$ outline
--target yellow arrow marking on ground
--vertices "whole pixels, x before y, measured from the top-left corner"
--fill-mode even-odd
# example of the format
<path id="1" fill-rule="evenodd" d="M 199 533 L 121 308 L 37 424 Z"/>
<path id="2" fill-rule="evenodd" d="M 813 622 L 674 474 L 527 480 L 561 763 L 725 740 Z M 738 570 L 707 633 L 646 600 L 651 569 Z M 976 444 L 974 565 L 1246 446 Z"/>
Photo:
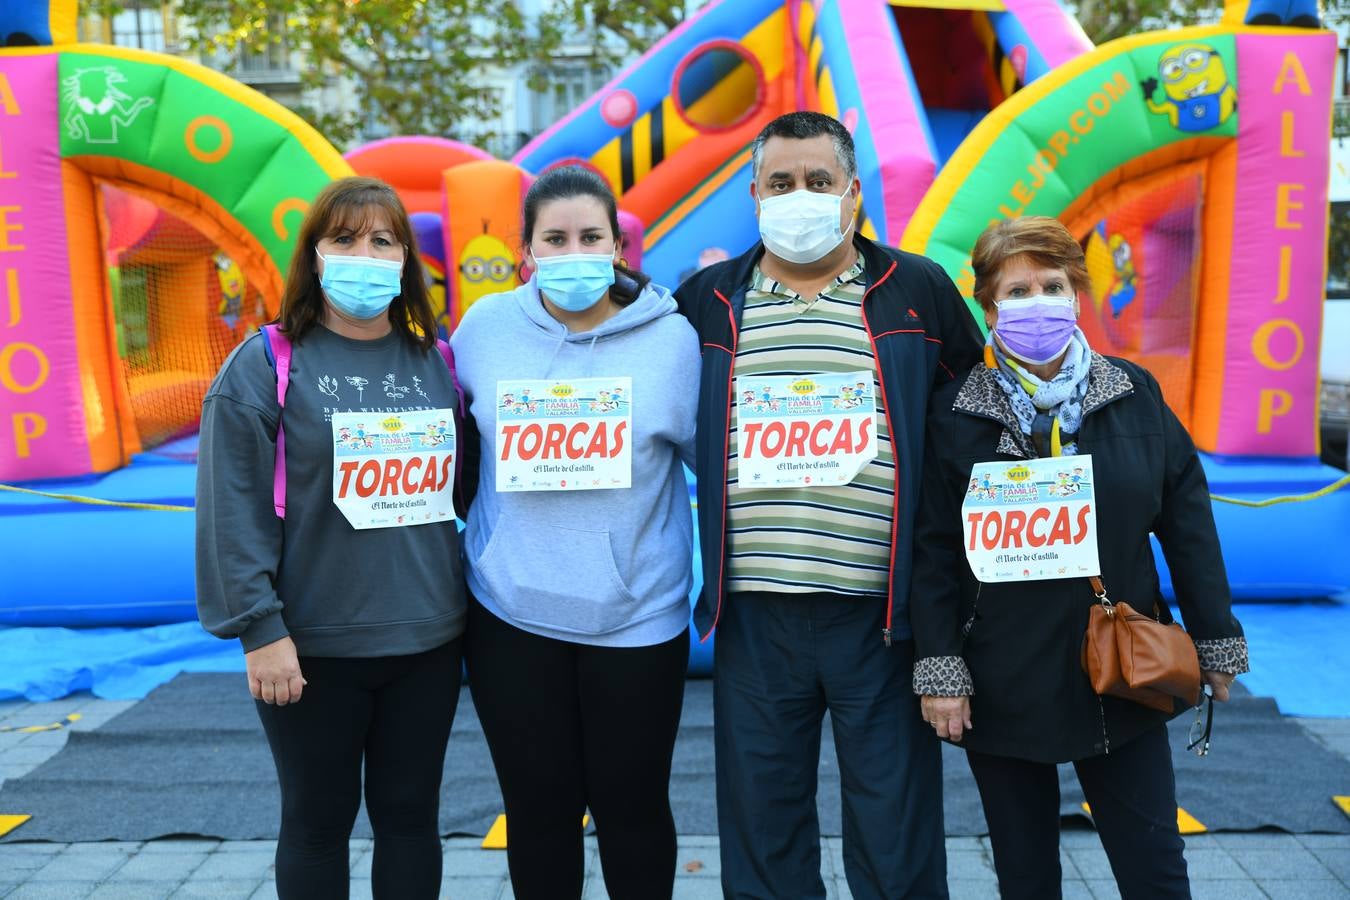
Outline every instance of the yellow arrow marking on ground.
<path id="1" fill-rule="evenodd" d="M 505 814 L 499 814 L 490 828 L 481 845 L 482 849 L 502 850 L 507 848 L 507 839 L 506 818 Z M 583 829 L 587 827 L 590 821 L 589 815 L 583 815 L 582 824 Z"/>
<path id="2" fill-rule="evenodd" d="M 27 821 L 33 817 L 27 814 L 20 815 L 6 814 L 0 814 L 0 836 L 4 836 Z"/>
<path id="3" fill-rule="evenodd" d="M 1177 823 L 1180 834 L 1196 834 L 1208 832 L 1207 827 L 1183 808 L 1177 807 Z M 1088 802 L 1080 805 L 1091 816 L 1091 810 Z M 1349 803 L 1350 798 L 1346 798 Z"/>
<path id="4" fill-rule="evenodd" d="M 1350 796 L 1334 795 L 1332 799 L 1336 806 L 1340 808 L 1342 812 L 1349 816 L 1350 816 Z"/>
<path id="5" fill-rule="evenodd" d="M 58 730 L 81 719 L 83 714 L 73 713 L 66 716 L 62 721 L 45 725 L 25 726 L 12 726 L 0 727 L 0 733 L 10 732 L 25 733 L 34 733 Z"/>

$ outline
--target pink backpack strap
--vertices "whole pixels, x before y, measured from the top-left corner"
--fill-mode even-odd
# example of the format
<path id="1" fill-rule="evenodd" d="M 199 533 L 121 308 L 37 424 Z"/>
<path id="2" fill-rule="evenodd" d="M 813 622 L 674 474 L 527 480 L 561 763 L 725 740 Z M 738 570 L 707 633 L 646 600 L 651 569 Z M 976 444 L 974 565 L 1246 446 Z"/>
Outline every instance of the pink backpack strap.
<path id="1" fill-rule="evenodd" d="M 283 415 L 279 416 L 274 469 L 274 508 L 277 516 L 284 520 L 286 511 L 286 474 L 284 420 L 285 399 L 288 387 L 292 350 L 292 344 L 274 323 L 262 327 L 266 355 L 273 364 L 277 379 L 277 404 Z"/>

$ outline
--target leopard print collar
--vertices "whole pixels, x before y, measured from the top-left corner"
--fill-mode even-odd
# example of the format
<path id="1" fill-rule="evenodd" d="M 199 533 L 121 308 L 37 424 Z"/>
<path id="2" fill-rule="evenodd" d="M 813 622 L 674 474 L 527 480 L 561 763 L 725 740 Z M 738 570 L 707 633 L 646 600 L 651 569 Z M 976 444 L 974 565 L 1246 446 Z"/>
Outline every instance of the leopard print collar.
<path id="1" fill-rule="evenodd" d="M 1036 454 L 1029 436 L 1023 434 L 1005 394 L 999 386 L 991 370 L 983 365 L 977 365 L 970 373 L 958 394 L 953 405 L 954 410 L 994 420 L 1005 425 L 995 452 L 1022 458 L 1034 458 Z M 1125 371 L 1100 354 L 1092 352 L 1089 370 L 1087 392 L 1083 402 L 1084 417 L 1105 405 L 1133 391 L 1133 384 Z"/>

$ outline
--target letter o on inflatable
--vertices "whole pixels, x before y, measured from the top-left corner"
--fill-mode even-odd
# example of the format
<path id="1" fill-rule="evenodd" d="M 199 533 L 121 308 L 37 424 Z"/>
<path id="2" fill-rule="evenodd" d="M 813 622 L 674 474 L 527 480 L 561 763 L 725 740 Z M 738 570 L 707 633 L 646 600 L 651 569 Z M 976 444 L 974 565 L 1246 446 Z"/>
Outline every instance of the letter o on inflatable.
<path id="1" fill-rule="evenodd" d="M 227 123 L 219 117 L 208 115 L 202 115 L 192 120 L 185 129 L 184 136 L 185 145 L 189 153 L 200 162 L 210 164 L 218 162 L 227 156 L 232 146 L 233 134 Z M 220 137 L 219 145 L 213 150 L 204 150 L 199 146 L 198 137 L 201 130 L 208 127 L 216 130 Z"/>
<path id="2" fill-rule="evenodd" d="M 4 347 L 0 352 L 0 385 L 15 394 L 25 394 L 34 392 L 44 384 L 50 374 L 50 363 L 41 349 L 31 343 L 15 342 Z M 20 384 L 13 370 L 14 358 L 21 351 L 25 351 L 33 357 L 37 364 L 37 373 L 27 384 Z"/>
<path id="3" fill-rule="evenodd" d="M 1275 319 L 1263 323 L 1254 334 L 1252 340 L 1252 350 L 1258 362 L 1266 368 L 1277 371 L 1287 370 L 1298 363 L 1304 352 L 1304 339 L 1300 327 L 1290 319 Z M 1275 359 L 1270 346 L 1273 337 L 1277 332 L 1286 329 L 1293 333 L 1295 344 L 1293 353 L 1284 361 Z"/>

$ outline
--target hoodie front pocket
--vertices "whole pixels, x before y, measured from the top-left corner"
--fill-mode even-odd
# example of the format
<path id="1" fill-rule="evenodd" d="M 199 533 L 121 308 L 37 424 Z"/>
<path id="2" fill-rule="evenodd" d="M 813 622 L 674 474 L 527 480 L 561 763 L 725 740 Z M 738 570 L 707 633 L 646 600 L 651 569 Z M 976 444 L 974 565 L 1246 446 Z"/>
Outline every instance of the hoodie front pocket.
<path id="1" fill-rule="evenodd" d="M 502 516 L 475 567 L 479 578 L 489 590 L 489 599 L 515 621 L 556 631 L 587 635 L 602 635 L 616 630 L 631 620 L 639 603 L 620 577 L 614 558 L 609 531 L 545 525 L 514 527 L 512 517 Z"/>

